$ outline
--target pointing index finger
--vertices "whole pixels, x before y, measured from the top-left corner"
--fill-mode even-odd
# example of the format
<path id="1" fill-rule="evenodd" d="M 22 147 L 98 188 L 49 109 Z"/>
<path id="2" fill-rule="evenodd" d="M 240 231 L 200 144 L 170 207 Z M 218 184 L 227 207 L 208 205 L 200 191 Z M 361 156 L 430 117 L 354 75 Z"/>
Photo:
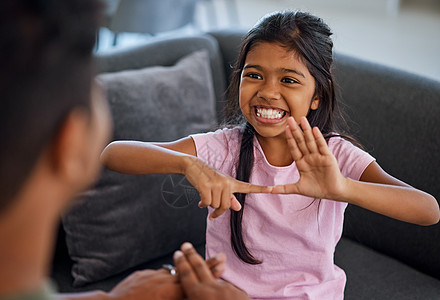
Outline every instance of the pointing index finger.
<path id="1" fill-rule="evenodd" d="M 235 180 L 232 188 L 232 192 L 235 193 L 271 193 L 271 192 L 273 188 L 272 186 L 264 186 L 256 185 L 237 180 Z"/>

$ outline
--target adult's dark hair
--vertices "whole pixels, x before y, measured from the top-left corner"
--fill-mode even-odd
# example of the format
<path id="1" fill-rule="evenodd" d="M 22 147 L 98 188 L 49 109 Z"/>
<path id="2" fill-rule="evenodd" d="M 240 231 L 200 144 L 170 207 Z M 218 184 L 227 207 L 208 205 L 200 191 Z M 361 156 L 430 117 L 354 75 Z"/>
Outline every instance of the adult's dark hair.
<path id="1" fill-rule="evenodd" d="M 335 93 L 335 85 L 331 70 L 333 61 L 332 51 L 333 45 L 331 38 L 332 32 L 323 20 L 308 13 L 297 11 L 286 11 L 274 13 L 265 17 L 247 33 L 242 42 L 238 58 L 234 66 L 228 91 L 228 100 L 225 112 L 225 123 L 232 125 L 240 124 L 244 127 L 236 176 L 238 180 L 249 182 L 253 164 L 253 141 L 256 130 L 244 119 L 239 106 L 239 89 L 242 72 L 248 52 L 256 45 L 260 43 L 276 43 L 297 54 L 306 66 L 315 80 L 315 96 L 319 96 L 319 106 L 317 110 L 309 110 L 307 118 L 312 126 L 317 126 L 327 138 L 332 136 L 340 131 L 337 125 L 337 120 L 343 120 L 337 105 Z M 247 248 L 243 239 L 242 228 L 243 213 L 245 206 L 245 194 L 235 194 L 243 209 L 237 212 L 231 211 L 230 223 L 232 248 L 239 258 L 243 261 L 250 264 L 258 264 L 262 262 L 254 258 Z"/>
<path id="2" fill-rule="evenodd" d="M 0 213 L 4 211 L 14 198 L 29 175 L 42 151 L 56 135 L 59 127 L 69 112 L 76 107 L 90 108 L 90 91 L 93 72 L 92 61 L 92 52 L 100 17 L 101 3 L 97 0 L 1 0 L 0 5 L 0 57 L 1 61 L 0 76 L 0 102 Z"/>

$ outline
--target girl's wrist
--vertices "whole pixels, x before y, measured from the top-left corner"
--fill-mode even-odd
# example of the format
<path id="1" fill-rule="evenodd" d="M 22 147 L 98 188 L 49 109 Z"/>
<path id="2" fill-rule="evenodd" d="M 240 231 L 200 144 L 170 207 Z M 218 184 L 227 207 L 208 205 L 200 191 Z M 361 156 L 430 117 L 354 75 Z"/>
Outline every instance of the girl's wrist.
<path id="1" fill-rule="evenodd" d="M 347 178 L 344 177 L 345 182 L 344 183 L 344 188 L 338 200 L 339 201 L 346 202 L 350 204 L 360 205 L 357 202 L 357 194 L 361 192 L 359 189 L 358 183 L 360 183 L 358 181 Z"/>
<path id="2" fill-rule="evenodd" d="M 180 170 L 180 174 L 184 175 L 186 174 L 188 169 L 196 163 L 197 163 L 198 158 L 190 155 L 183 155 L 182 157 Z"/>
<path id="3" fill-rule="evenodd" d="M 336 190 L 334 195 L 333 195 L 328 198 L 335 201 L 351 203 L 353 193 L 355 189 L 353 185 L 353 181 L 349 178 L 345 177 L 342 176 L 342 179 L 338 189 Z"/>

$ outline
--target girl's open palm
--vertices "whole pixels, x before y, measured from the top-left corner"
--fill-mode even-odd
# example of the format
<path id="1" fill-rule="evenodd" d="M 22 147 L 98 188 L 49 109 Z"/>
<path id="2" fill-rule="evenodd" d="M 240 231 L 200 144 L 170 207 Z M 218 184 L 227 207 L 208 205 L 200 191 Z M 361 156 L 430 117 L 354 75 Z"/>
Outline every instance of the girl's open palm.
<path id="1" fill-rule="evenodd" d="M 286 129 L 286 135 L 289 148 L 292 156 L 296 164 L 300 177 L 297 183 L 282 185 L 278 185 L 273 188 L 272 193 L 295 194 L 299 194 L 315 198 L 323 198 L 337 200 L 343 192 L 345 185 L 345 179 L 341 173 L 336 159 L 330 151 L 322 134 L 318 128 L 312 128 L 305 117 L 300 119 L 301 129 L 291 116 L 288 121 L 289 126 Z"/>

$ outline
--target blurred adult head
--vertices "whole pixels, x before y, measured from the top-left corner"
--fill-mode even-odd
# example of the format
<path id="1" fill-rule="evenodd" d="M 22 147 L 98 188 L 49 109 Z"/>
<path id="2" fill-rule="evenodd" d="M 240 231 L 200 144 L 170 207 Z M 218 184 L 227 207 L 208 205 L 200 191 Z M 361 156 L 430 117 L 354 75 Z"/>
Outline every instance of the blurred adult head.
<path id="1" fill-rule="evenodd" d="M 103 100 L 90 100 L 100 97 L 98 89 L 92 90 L 94 72 L 93 67 L 92 52 L 99 23 L 101 4 L 96 0 L 1 0 L 0 5 L 0 56 L 1 64 L 0 79 L 0 216 L 12 203 L 29 177 L 44 152 L 48 151 L 54 154 L 53 158 L 61 162 L 60 146 L 65 133 L 78 135 L 72 128 L 72 120 L 84 119 L 90 128 L 86 129 L 91 134 L 105 135 L 105 129 L 101 128 L 102 133 L 95 132 L 99 126 L 105 127 L 106 117 L 103 113 Z M 84 166 L 84 181 L 90 180 L 97 161 L 94 165 Z M 93 152 L 93 142 L 99 142 L 99 137 L 90 138 L 90 152 Z M 70 144 L 76 147 L 72 141 L 63 141 Z M 81 168 L 70 163 L 72 168 Z M 75 149 L 78 153 L 86 149 Z"/>

